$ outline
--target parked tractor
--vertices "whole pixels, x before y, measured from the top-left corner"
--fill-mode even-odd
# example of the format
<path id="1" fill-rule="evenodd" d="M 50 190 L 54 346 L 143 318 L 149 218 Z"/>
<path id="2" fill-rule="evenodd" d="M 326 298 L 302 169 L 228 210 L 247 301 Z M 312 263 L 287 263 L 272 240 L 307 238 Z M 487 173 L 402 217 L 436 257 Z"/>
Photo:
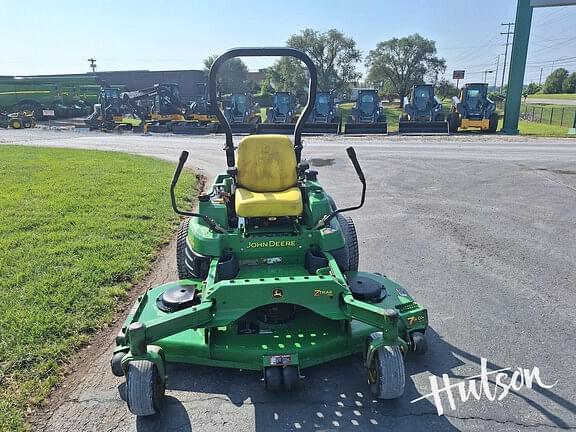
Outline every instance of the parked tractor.
<path id="1" fill-rule="evenodd" d="M 364 89 L 358 91 L 358 95 L 355 104 L 352 109 L 352 113 L 348 116 L 344 132 L 344 134 L 387 134 L 387 120 L 379 101 L 378 91 L 373 89 Z"/>
<path id="2" fill-rule="evenodd" d="M 253 103 L 251 95 L 247 93 L 233 93 L 230 98 L 228 105 L 225 109 L 224 113 L 229 122 L 233 132 L 236 133 L 254 133 L 256 126 L 256 124 L 261 123 L 261 118 L 258 112 L 258 107 Z"/>
<path id="3" fill-rule="evenodd" d="M 337 115 L 333 92 L 317 92 L 313 110 L 308 118 L 304 128 L 304 133 L 319 134 L 337 134 L 340 132 L 341 124 L 341 117 Z"/>
<path id="4" fill-rule="evenodd" d="M 258 134 L 267 134 L 271 133 L 288 134 L 293 134 L 297 118 L 296 113 L 296 100 L 294 95 L 290 92 L 276 92 L 273 97 L 273 106 L 267 110 L 267 118 L 266 122 L 257 125 L 256 132 Z"/>
<path id="5" fill-rule="evenodd" d="M 488 84 L 484 83 L 468 83 L 461 89 L 459 97 L 453 97 L 452 102 L 452 110 L 449 116 L 448 120 L 451 132 L 457 132 L 459 128 L 464 129 L 478 129 L 492 133 L 496 132 L 499 118 L 496 112 L 496 104 L 492 100 L 488 98 Z"/>
<path id="6" fill-rule="evenodd" d="M 442 105 L 439 99 L 434 95 L 434 86 L 429 84 L 418 85 L 413 86 L 408 97 L 404 98 L 403 113 L 400 117 L 399 122 L 399 134 L 449 134 L 448 125 L 444 114 L 442 111 Z"/>
<path id="7" fill-rule="evenodd" d="M 8 128 L 17 129 L 30 128 L 35 127 L 36 123 L 35 117 L 29 112 L 18 112 L 9 114 L 0 112 L 0 128 Z"/>

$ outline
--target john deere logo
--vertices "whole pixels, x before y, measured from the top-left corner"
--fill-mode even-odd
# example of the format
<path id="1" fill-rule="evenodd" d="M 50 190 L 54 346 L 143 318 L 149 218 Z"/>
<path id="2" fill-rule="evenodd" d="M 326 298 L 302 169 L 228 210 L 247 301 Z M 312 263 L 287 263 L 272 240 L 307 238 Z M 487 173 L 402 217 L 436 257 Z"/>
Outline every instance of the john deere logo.
<path id="1" fill-rule="evenodd" d="M 273 298 L 279 299 L 283 298 L 283 296 L 284 294 L 282 289 L 276 288 L 278 289 L 274 289 L 272 294 Z"/>
<path id="2" fill-rule="evenodd" d="M 267 240 L 269 241 L 248 242 L 247 248 L 251 249 L 258 248 L 279 248 L 292 247 L 296 247 L 296 241 L 292 240 L 283 240 L 279 241 L 271 240 Z"/>

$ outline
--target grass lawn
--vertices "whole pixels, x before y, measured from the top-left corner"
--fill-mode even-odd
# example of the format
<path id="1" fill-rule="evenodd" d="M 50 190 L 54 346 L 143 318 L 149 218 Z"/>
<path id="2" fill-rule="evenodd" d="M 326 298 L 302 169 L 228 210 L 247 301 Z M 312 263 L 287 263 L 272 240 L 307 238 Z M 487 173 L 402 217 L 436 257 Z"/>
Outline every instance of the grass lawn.
<path id="1" fill-rule="evenodd" d="M 567 135 L 568 127 L 566 126 L 561 127 L 554 125 L 550 125 L 543 123 L 524 121 L 519 121 L 519 130 L 521 135 L 545 136 L 550 137 L 574 137 L 574 135 Z"/>
<path id="2" fill-rule="evenodd" d="M 555 99 L 572 100 L 576 100 L 576 94 L 572 93 L 573 94 L 537 94 L 529 95 L 528 98 L 531 99 Z"/>
<path id="3" fill-rule="evenodd" d="M 17 431 L 26 429 L 24 414 L 29 406 L 40 404 L 52 388 L 62 377 L 62 364 L 89 340 L 91 334 L 111 320 L 115 306 L 130 287 L 145 275 L 158 248 L 170 238 L 177 219 L 170 207 L 168 187 L 174 168 L 170 163 L 150 158 L 107 152 L 10 146 L 0 146 L 0 300 L 0 431 Z M 190 203 L 195 178 L 185 174 L 179 196 Z"/>

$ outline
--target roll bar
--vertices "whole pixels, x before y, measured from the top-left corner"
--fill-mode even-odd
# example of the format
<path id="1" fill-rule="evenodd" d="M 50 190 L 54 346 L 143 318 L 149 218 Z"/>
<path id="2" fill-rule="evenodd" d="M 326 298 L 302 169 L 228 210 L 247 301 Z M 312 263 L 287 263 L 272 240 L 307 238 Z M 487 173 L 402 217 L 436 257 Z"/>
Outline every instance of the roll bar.
<path id="1" fill-rule="evenodd" d="M 307 66 L 309 73 L 308 97 L 306 105 L 296 124 L 294 135 L 294 144 L 297 163 L 300 161 L 302 146 L 302 131 L 306 120 L 312 111 L 314 106 L 317 88 L 317 72 L 316 67 L 310 57 L 298 49 L 285 47 L 256 47 L 254 48 L 234 48 L 227 51 L 221 55 L 215 60 L 210 69 L 208 82 L 209 86 L 209 108 L 213 114 L 215 114 L 224 130 L 226 141 L 224 149 L 226 153 L 227 164 L 229 168 L 235 166 L 235 158 L 232 131 L 229 123 L 223 112 L 219 108 L 217 101 L 216 80 L 218 72 L 222 65 L 229 59 L 239 57 L 275 57 L 280 56 L 296 58 L 301 61 Z"/>

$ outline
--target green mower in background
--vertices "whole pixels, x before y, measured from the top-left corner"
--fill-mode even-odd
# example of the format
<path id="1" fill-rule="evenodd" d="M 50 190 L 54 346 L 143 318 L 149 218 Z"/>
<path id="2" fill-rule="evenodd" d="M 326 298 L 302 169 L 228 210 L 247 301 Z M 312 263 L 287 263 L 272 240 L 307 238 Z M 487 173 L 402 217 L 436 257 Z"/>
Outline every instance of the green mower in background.
<path id="1" fill-rule="evenodd" d="M 212 65 L 209 76 L 210 98 L 215 113 L 226 134 L 225 149 L 228 171 L 217 176 L 210 192 L 199 197 L 198 213 L 179 210 L 173 192 L 189 153 L 182 152 L 170 189 L 173 209 L 188 218 L 181 224 L 177 247 L 177 264 L 180 280 L 150 289 L 137 300 L 116 339 L 117 346 L 111 361 L 112 373 L 126 378 L 126 400 L 130 411 L 137 416 L 153 415 L 160 410 L 166 384 L 166 362 L 174 362 L 262 371 L 265 388 L 273 391 L 294 389 L 299 383 L 303 369 L 357 353 L 364 354 L 369 387 L 376 398 L 393 399 L 403 395 L 405 383 L 404 356 L 410 352 L 423 353 L 426 349 L 427 312 L 399 285 L 381 274 L 358 271 L 358 244 L 353 221 L 343 213 L 361 208 L 365 201 L 366 182 L 353 147 L 346 150 L 363 186 L 359 205 L 339 209 L 318 181 L 317 174 L 301 158 L 302 144 L 301 133 L 316 98 L 317 76 L 313 61 L 301 51 L 290 48 L 237 48 L 224 53 Z M 309 91 L 307 104 L 296 125 L 293 141 L 285 135 L 256 135 L 243 138 L 235 149 L 229 122 L 216 105 L 216 76 L 223 63 L 230 58 L 247 56 L 289 56 L 301 60 L 309 69 Z"/>

